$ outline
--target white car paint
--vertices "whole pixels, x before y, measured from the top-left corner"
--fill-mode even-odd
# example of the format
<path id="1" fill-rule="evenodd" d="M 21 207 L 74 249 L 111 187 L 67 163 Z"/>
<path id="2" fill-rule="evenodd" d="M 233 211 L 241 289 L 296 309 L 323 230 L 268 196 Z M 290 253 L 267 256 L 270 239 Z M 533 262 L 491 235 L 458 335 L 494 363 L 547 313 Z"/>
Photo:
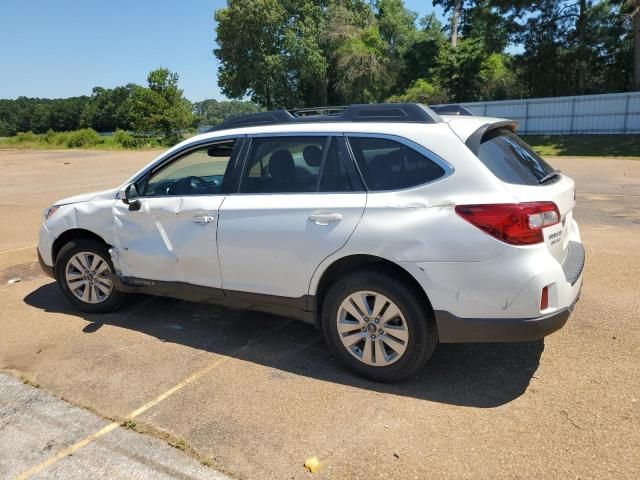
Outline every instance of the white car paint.
<path id="1" fill-rule="evenodd" d="M 574 181 L 565 176 L 553 185 L 529 187 L 501 182 L 482 164 L 464 143 L 479 127 L 502 120 L 479 117 L 444 117 L 444 122 L 431 124 L 403 123 L 317 123 L 250 127 L 198 135 L 170 149 L 114 190 L 74 197 L 57 203 L 61 208 L 43 223 L 38 248 L 45 264 L 53 267 L 52 244 L 65 231 L 78 228 L 93 232 L 114 247 L 112 255 L 117 271 L 125 276 L 183 282 L 197 285 L 294 298 L 315 294 L 323 274 L 336 260 L 352 255 L 370 254 L 391 261 L 408 271 L 423 288 L 434 308 L 465 318 L 532 318 L 569 308 L 578 296 L 583 277 L 572 286 L 565 279 L 562 268 L 569 241 L 581 242 L 577 224 L 572 217 Z M 142 198 L 142 211 L 133 213 L 117 198 L 117 192 L 144 172 L 187 145 L 208 140 L 257 134 L 301 134 L 388 135 L 412 141 L 449 163 L 453 174 L 431 183 L 400 191 L 333 194 L 318 193 L 269 195 L 243 194 L 186 197 Z M 566 222 L 546 229 L 544 243 L 528 246 L 512 246 L 493 238 L 455 214 L 454 207 L 461 204 L 508 203 L 549 199 L 556 202 Z M 340 222 L 310 222 L 311 213 L 326 212 L 342 215 Z M 550 286 L 549 308 L 540 311 L 540 289 Z M 204 226 L 191 223 L 193 215 L 211 215 L 216 220 Z M 549 244 L 548 235 L 562 230 L 562 243 Z"/>

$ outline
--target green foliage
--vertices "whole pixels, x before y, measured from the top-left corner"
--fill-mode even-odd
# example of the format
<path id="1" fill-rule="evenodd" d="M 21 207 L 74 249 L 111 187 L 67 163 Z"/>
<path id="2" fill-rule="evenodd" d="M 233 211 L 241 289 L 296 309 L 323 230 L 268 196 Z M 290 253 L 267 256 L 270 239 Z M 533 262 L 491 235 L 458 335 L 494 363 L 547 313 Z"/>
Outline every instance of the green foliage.
<path id="1" fill-rule="evenodd" d="M 82 148 L 91 147 L 103 142 L 100 136 L 94 129 L 88 128 L 86 129 L 81 129 L 76 131 L 68 132 L 68 136 L 66 142 L 66 146 L 70 148 Z"/>
<path id="2" fill-rule="evenodd" d="M 484 100 L 503 100 L 509 98 L 513 98 L 517 96 L 518 83 L 513 64 L 510 57 L 501 53 L 493 53 L 484 59 L 481 65 L 480 72 L 480 97 Z"/>
<path id="3" fill-rule="evenodd" d="M 130 113 L 134 130 L 161 136 L 165 142 L 171 144 L 175 143 L 181 139 L 183 131 L 191 125 L 193 120 L 190 102 L 183 97 L 182 92 L 178 87 L 178 75 L 163 68 L 151 71 L 148 77 L 148 88 L 135 86 L 131 94 L 130 105 Z"/>
<path id="4" fill-rule="evenodd" d="M 396 84 L 396 88 L 399 92 L 407 88 L 415 79 L 426 78 L 431 78 L 433 70 L 436 67 L 441 48 L 446 47 L 447 40 L 442 32 L 442 25 L 437 19 L 434 13 L 419 20 L 422 28 L 417 31 L 413 37 L 413 43 L 406 50 L 402 57 L 402 61 L 398 71 L 398 78 Z"/>
<path id="5" fill-rule="evenodd" d="M 16 142 L 19 143 L 23 143 L 36 141 L 39 137 L 37 135 L 30 131 L 28 132 L 18 132 L 16 136 Z"/>
<path id="6" fill-rule="evenodd" d="M 119 128 L 124 129 L 131 129 L 131 121 L 129 107 L 130 98 L 135 87 L 132 83 L 127 85 L 116 87 L 112 89 L 107 89 L 100 87 L 94 87 L 90 102 L 82 113 L 81 120 L 82 126 L 89 127 L 101 132 L 112 132 Z"/>
<path id="7" fill-rule="evenodd" d="M 122 130 L 117 130 L 112 136 L 101 136 L 92 129 L 81 129 L 75 131 L 57 132 L 50 130 L 43 134 L 36 134 L 32 132 L 18 132 L 16 136 L 0 139 L 0 148 L 39 149 L 57 149 L 76 148 L 113 150 L 128 149 L 155 148 L 163 146 L 158 140 L 147 136 L 136 136 Z"/>
<path id="8" fill-rule="evenodd" d="M 213 51 L 220 61 L 218 74 L 223 93 L 229 97 L 239 99 L 248 96 L 255 102 L 265 106 L 269 109 L 278 106 L 301 104 L 303 97 L 315 102 L 326 102 L 326 88 L 323 83 L 327 70 L 326 59 L 319 47 L 321 30 L 323 25 L 322 8 L 313 0 L 301 0 L 294 2 L 274 0 L 229 0 L 227 7 L 216 11 L 218 48 Z"/>
<path id="9" fill-rule="evenodd" d="M 260 107 L 252 102 L 236 101 L 227 101 L 206 100 L 193 103 L 192 108 L 196 125 L 207 125 L 214 126 L 219 124 L 228 118 L 260 111 Z"/>
<path id="10" fill-rule="evenodd" d="M 369 27 L 361 30 L 354 30 L 348 35 L 336 46 L 335 57 L 337 70 L 336 89 L 342 96 L 346 103 L 362 103 L 375 102 L 387 89 L 391 82 L 386 46 L 377 27 Z"/>
<path id="11" fill-rule="evenodd" d="M 543 156 L 569 156 L 628 157 L 640 159 L 640 135 L 526 135 L 522 138 L 539 154 Z"/>
<path id="12" fill-rule="evenodd" d="M 20 97 L 14 100 L 0 100 L 0 126 L 2 135 L 14 135 L 18 132 L 32 131 L 36 133 L 44 133 L 50 128 L 58 130 L 68 130 L 80 128 L 80 121 L 83 110 L 90 101 L 89 97 L 75 97 L 64 99 L 44 99 Z"/>
<path id="13" fill-rule="evenodd" d="M 120 129 L 117 129 L 114 133 L 113 137 L 113 141 L 118 144 L 124 148 L 131 149 L 139 147 L 139 141 L 130 134 L 130 133 Z"/>
<path id="14" fill-rule="evenodd" d="M 156 136 L 171 144 L 200 125 L 215 125 L 232 116 L 255 112 L 265 108 L 335 105 L 363 102 L 395 101 L 452 102 L 613 92 L 640 88 L 640 56 L 640 48 L 634 53 L 634 25 L 640 24 L 639 0 L 431 0 L 442 7 L 449 18 L 444 27 L 433 14 L 420 20 L 399 0 L 229 0 L 227 6 L 215 12 L 218 45 L 214 52 L 220 61 L 218 82 L 224 94 L 235 100 L 224 102 L 207 100 L 190 105 L 178 87 L 178 75 L 162 68 L 149 73 L 147 87 L 132 84 L 110 88 L 94 87 L 92 95 L 60 99 L 21 98 L 0 101 L 0 137 L 10 137 L 22 131 L 45 135 L 34 138 L 25 132 L 9 142 L 17 146 L 35 144 L 53 147 L 138 148 L 156 144 Z M 454 33 L 458 35 L 455 48 L 443 32 Z M 115 132 L 113 137 L 97 137 L 96 132 Z"/>
<path id="15" fill-rule="evenodd" d="M 410 103 L 437 104 L 447 103 L 449 99 L 448 94 L 441 86 L 430 83 L 427 79 L 417 79 L 403 94 L 393 96 L 388 98 L 387 101 L 393 103 L 399 103 L 406 102 Z"/>
<path id="16" fill-rule="evenodd" d="M 218 48 L 214 52 L 221 62 L 219 84 L 228 96 L 239 99 L 249 96 L 255 102 L 268 108 L 381 101 L 385 98 L 404 96 L 418 79 L 423 79 L 433 86 L 438 85 L 449 94 L 451 102 L 608 92 L 631 89 L 633 73 L 633 21 L 640 22 L 640 12 L 633 16 L 635 0 L 432 0 L 432 4 L 441 6 L 452 21 L 444 28 L 433 15 L 416 23 L 416 14 L 406 9 L 403 0 L 297 0 L 230 0 L 229 7 L 216 11 Z M 443 34 L 443 30 L 452 35 L 453 26 L 458 37 L 455 48 Z"/>
<path id="17" fill-rule="evenodd" d="M 482 78 L 480 74 L 486 55 L 482 41 L 477 39 L 462 39 L 455 48 L 447 44 L 441 48 L 436 67 L 433 70 L 434 75 L 447 89 L 453 102 L 475 101 L 481 99 Z"/>

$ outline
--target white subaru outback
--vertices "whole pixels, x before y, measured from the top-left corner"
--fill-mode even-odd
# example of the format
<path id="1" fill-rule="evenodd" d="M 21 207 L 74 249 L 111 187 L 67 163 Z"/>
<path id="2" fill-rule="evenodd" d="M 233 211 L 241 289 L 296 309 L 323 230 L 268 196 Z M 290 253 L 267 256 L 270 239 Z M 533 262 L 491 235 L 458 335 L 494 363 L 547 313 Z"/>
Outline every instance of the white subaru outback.
<path id="1" fill-rule="evenodd" d="M 585 258 L 578 227 L 572 216 L 575 200 L 574 180 L 553 169 L 516 135 L 513 121 L 464 115 L 446 116 L 420 104 L 353 105 L 329 114 L 310 115 L 282 110 L 234 118 L 209 132 L 178 144 L 115 189 L 63 199 L 45 211 L 37 250 L 42 267 L 56 280 L 65 296 L 79 309 L 89 312 L 108 312 L 118 308 L 127 292 L 144 293 L 256 310 L 300 319 L 321 328 L 334 354 L 356 373 L 378 381 L 396 381 L 419 371 L 432 354 L 438 342 L 499 342 L 537 340 L 563 327 L 579 295 Z"/>

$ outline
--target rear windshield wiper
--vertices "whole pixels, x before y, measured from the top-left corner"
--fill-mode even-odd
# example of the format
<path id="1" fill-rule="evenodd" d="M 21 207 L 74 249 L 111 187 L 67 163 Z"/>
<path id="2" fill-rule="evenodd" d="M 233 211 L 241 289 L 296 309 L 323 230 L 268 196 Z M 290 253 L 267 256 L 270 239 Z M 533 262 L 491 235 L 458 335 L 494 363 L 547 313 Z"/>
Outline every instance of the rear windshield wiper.
<path id="1" fill-rule="evenodd" d="M 542 184 L 551 179 L 555 177 L 560 175 L 561 171 L 559 170 L 554 170 L 544 176 L 540 179 L 539 180 L 539 184 Z"/>

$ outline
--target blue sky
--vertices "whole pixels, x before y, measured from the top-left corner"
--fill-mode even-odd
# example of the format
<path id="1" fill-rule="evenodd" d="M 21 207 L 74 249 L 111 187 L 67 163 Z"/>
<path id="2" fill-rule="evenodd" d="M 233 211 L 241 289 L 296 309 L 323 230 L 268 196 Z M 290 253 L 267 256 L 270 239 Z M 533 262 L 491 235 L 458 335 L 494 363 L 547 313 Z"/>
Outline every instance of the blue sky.
<path id="1" fill-rule="evenodd" d="M 186 97 L 194 101 L 210 98 L 224 99 L 217 84 L 217 64 L 212 52 L 215 40 L 213 12 L 227 4 L 225 0 L 27 0 L 0 0 L 0 98 L 15 98 L 20 96 L 56 98 L 90 94 L 94 86 L 112 87 L 129 83 L 146 84 L 146 74 L 153 69 L 162 66 L 177 72 Z M 433 10 L 431 0 L 404 0 L 407 7 L 423 15 Z"/>

